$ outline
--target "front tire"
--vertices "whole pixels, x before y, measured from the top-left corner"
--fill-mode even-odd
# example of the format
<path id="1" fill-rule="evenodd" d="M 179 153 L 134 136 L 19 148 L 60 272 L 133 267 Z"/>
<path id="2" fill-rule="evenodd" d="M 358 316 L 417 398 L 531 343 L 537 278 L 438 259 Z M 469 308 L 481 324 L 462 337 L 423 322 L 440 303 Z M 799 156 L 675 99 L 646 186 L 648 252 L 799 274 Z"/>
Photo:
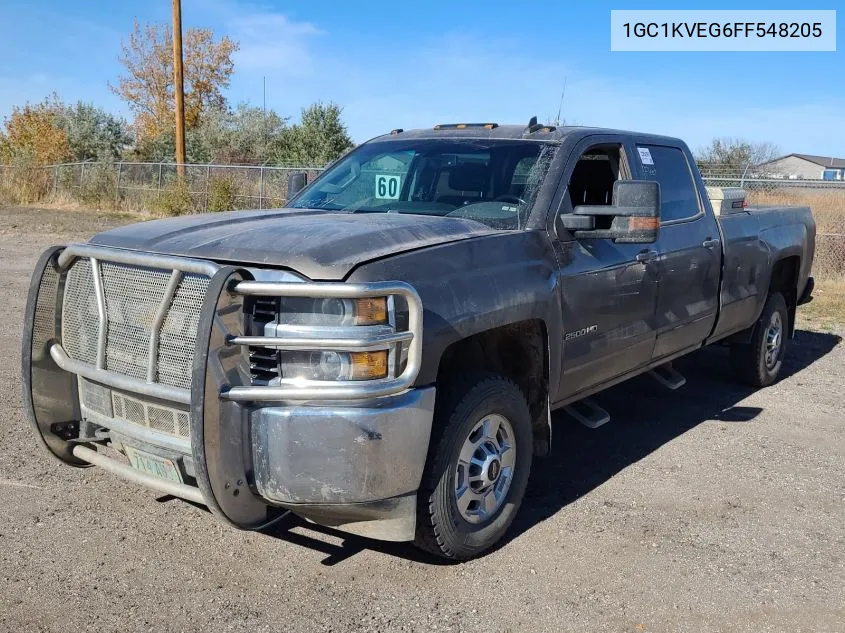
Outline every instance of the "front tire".
<path id="1" fill-rule="evenodd" d="M 454 398 L 444 394 L 445 404 L 436 409 L 435 426 L 440 432 L 439 437 L 434 437 L 420 491 L 415 545 L 433 554 L 455 560 L 465 560 L 483 553 L 501 539 L 515 518 L 525 492 L 532 462 L 533 444 L 530 412 L 525 397 L 517 385 L 507 378 L 496 376 L 478 379 Z"/>
<path id="2" fill-rule="evenodd" d="M 767 387 L 775 382 L 781 369 L 786 348 L 789 322 L 786 301 L 781 293 L 772 293 L 768 298 L 762 314 L 754 327 L 750 344 L 732 344 L 731 349 L 731 362 L 738 377 L 753 387 Z"/>

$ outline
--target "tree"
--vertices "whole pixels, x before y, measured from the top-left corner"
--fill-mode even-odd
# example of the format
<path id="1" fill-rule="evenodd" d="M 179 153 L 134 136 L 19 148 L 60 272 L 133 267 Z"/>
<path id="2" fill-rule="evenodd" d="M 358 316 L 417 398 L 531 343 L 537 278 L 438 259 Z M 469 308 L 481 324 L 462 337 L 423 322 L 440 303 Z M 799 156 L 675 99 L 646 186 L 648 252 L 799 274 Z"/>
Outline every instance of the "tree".
<path id="1" fill-rule="evenodd" d="M 730 173 L 742 173 L 751 168 L 772 160 L 780 154 L 780 150 L 776 145 L 766 142 L 751 142 L 736 138 L 722 137 L 724 138 L 714 138 L 708 146 L 696 150 L 696 158 L 702 168 Z"/>
<path id="2" fill-rule="evenodd" d="M 303 109 L 300 122 L 288 128 L 284 136 L 283 148 L 276 158 L 276 162 L 308 166 L 321 166 L 338 158 L 354 146 L 341 119 L 342 108 L 334 103 L 325 104 L 318 102 Z"/>
<path id="3" fill-rule="evenodd" d="M 128 104 L 135 116 L 135 126 L 140 141 L 159 135 L 173 128 L 174 94 L 172 48 L 173 39 L 171 27 L 165 24 L 146 24 L 142 27 L 136 20 L 128 40 L 124 42 L 119 60 L 128 73 L 120 78 L 117 86 L 110 86 L 111 90 Z M 234 67 L 232 55 L 240 46 L 226 35 L 216 41 L 212 30 L 203 28 L 188 28 L 183 41 L 186 127 L 190 129 L 198 126 L 204 111 L 212 107 L 226 107 L 222 90 L 228 86 Z"/>
<path id="4" fill-rule="evenodd" d="M 175 153 L 175 126 L 155 136 L 142 137 L 137 143 L 130 155 L 133 159 L 154 162 L 173 162 Z M 186 159 L 188 163 L 204 163 L 209 161 L 208 151 L 197 137 L 195 130 L 190 130 L 186 135 Z"/>
<path id="5" fill-rule="evenodd" d="M 210 108 L 205 112 L 199 125 L 186 133 L 186 154 L 189 163 L 242 164 L 264 164 L 281 151 L 287 120 L 271 110 L 265 113 L 261 108 L 253 107 L 246 103 L 241 103 L 234 110 L 217 108 Z M 135 157 L 141 160 L 158 162 L 172 160 L 175 149 L 174 130 L 168 130 L 162 134 L 141 141 L 135 148 Z"/>
<path id="6" fill-rule="evenodd" d="M 11 114 L 4 122 L 4 130 L 0 135 L 0 156 L 5 163 L 21 160 L 41 165 L 57 163 L 70 159 L 72 155 L 67 134 L 61 127 L 58 120 L 61 104 L 54 95 L 35 105 L 26 104 L 22 108 L 14 107 Z"/>
<path id="7" fill-rule="evenodd" d="M 66 133 L 72 158 L 78 161 L 101 160 L 113 160 L 120 157 L 125 146 L 131 143 L 132 139 L 125 120 L 91 104 L 80 101 L 73 105 L 58 102 L 56 112 L 56 125 Z"/>
<path id="8" fill-rule="evenodd" d="M 247 103 L 240 103 L 234 110 L 215 108 L 209 109 L 198 127 L 188 134 L 195 136 L 205 151 L 209 162 L 235 164 L 264 164 L 282 150 L 287 120 L 271 110 L 266 112 L 261 108 L 251 106 Z"/>

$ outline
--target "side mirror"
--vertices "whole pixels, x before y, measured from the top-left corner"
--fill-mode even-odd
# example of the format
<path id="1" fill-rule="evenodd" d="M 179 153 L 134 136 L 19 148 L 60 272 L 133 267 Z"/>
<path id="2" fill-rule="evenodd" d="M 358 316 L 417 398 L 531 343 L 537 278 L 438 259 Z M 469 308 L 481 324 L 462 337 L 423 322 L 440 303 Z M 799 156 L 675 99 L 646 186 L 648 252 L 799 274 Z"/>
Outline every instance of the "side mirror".
<path id="1" fill-rule="evenodd" d="M 659 182 L 623 180 L 614 182 L 612 197 L 613 201 L 612 205 L 583 205 L 575 207 L 572 213 L 558 215 L 559 226 L 572 232 L 575 239 L 612 239 L 617 243 L 652 243 L 657 240 L 660 223 L 660 191 Z"/>
<path id="2" fill-rule="evenodd" d="M 298 194 L 307 184 L 307 174 L 304 172 L 293 172 L 288 175 L 287 184 L 287 196 L 286 201 L 290 202 L 296 194 Z"/>

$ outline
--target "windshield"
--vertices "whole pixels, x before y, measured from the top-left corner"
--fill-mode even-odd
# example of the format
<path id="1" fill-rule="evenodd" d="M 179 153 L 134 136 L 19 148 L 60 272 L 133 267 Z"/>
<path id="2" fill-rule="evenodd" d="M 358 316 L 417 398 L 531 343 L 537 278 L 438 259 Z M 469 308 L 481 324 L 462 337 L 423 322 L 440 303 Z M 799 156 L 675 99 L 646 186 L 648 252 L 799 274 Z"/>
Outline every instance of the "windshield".
<path id="1" fill-rule="evenodd" d="M 310 208 L 359 213 L 397 213 L 466 218 L 476 220 L 496 229 L 511 230 L 523 228 L 540 185 L 548 169 L 557 146 L 535 141 L 464 139 L 418 140 L 376 142 L 364 144 L 332 166 L 288 205 L 294 208 Z"/>

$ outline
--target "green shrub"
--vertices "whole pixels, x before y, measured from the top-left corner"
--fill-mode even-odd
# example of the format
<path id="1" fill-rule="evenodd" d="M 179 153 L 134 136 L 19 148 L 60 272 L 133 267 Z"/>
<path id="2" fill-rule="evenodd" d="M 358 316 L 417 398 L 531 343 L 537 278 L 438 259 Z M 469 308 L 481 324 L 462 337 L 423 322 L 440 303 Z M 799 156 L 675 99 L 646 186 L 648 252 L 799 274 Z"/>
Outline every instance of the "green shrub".
<path id="1" fill-rule="evenodd" d="M 169 216 L 177 216 L 192 212 L 192 204 L 191 197 L 187 182 L 181 178 L 177 178 L 168 182 L 159 192 L 153 203 L 153 210 Z"/>
<path id="2" fill-rule="evenodd" d="M 233 178 L 225 176 L 216 176 L 209 179 L 208 187 L 208 206 L 207 210 L 213 212 L 219 212 L 232 210 L 236 208 L 236 185 Z"/>

